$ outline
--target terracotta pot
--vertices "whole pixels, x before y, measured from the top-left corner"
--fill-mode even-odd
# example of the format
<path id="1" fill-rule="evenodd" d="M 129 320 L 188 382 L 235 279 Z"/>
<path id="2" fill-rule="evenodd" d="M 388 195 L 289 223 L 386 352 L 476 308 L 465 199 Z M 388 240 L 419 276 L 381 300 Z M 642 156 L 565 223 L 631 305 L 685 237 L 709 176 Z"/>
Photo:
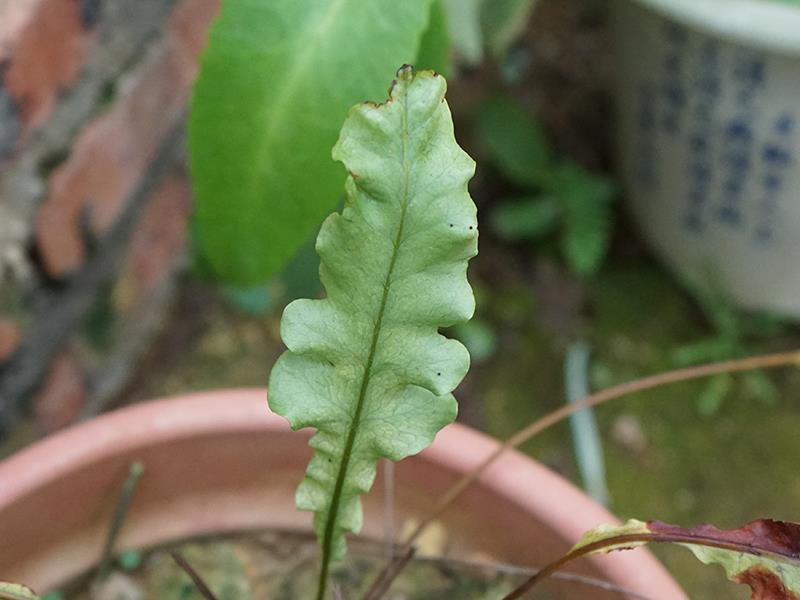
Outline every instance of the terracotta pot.
<path id="1" fill-rule="evenodd" d="M 98 559 L 116 495 L 132 461 L 142 461 L 146 467 L 119 541 L 119 548 L 141 548 L 203 534 L 270 528 L 285 529 L 309 528 L 309 515 L 294 510 L 293 494 L 309 456 L 306 434 L 291 432 L 284 420 L 268 412 L 264 389 L 201 393 L 136 405 L 80 424 L 42 441 L 0 464 L 0 580 L 22 581 L 41 591 L 57 586 L 90 569 Z M 451 546 L 466 554 L 479 552 L 496 560 L 539 566 L 571 546 L 587 528 L 616 519 L 565 480 L 516 451 L 506 455 L 458 500 L 442 519 Z M 398 519 L 420 518 L 445 489 L 480 462 L 496 445 L 496 441 L 460 425 L 452 425 L 440 433 L 431 449 L 396 465 L 396 505 Z M 658 562 L 644 548 L 629 552 L 588 559 L 573 570 L 606 579 L 653 598 L 675 600 L 686 596 Z M 382 522 L 382 486 L 379 480 L 365 500 L 365 535 L 380 537 Z M 566 598 L 623 598 L 573 583 L 564 588 Z"/>

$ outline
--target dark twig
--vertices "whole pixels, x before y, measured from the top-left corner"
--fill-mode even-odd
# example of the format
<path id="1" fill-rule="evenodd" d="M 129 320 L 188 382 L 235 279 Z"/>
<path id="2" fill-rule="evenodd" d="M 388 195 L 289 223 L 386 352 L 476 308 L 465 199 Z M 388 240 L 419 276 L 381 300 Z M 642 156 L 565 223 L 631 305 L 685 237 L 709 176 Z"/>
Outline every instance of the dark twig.
<path id="1" fill-rule="evenodd" d="M 203 597 L 207 600 L 218 600 L 214 593 L 210 589 L 199 574 L 179 552 L 175 551 L 169 553 L 170 555 L 176 563 L 190 578 Z"/>
<path id="2" fill-rule="evenodd" d="M 135 491 L 140 478 L 144 471 L 144 465 L 139 462 L 135 462 L 130 465 L 128 475 L 120 491 L 106 538 L 99 566 L 94 581 L 98 583 L 104 580 L 108 574 L 113 560 L 115 544 L 129 509 Z"/>
<path id="3" fill-rule="evenodd" d="M 387 560 L 394 556 L 395 538 L 395 508 L 394 504 L 395 488 L 395 473 L 394 462 L 387 459 L 383 459 L 384 489 L 384 505 L 383 509 L 384 529 L 384 539 L 385 553 Z"/>
<path id="4" fill-rule="evenodd" d="M 364 600 L 375 600 L 380 598 L 388 591 L 389 587 L 394 580 L 410 561 L 416 553 L 416 547 L 412 546 L 404 549 L 403 554 L 395 556 L 395 558 L 388 563 L 388 569 L 385 573 L 386 577 L 380 577 L 374 581 L 372 585 L 364 596 Z"/>

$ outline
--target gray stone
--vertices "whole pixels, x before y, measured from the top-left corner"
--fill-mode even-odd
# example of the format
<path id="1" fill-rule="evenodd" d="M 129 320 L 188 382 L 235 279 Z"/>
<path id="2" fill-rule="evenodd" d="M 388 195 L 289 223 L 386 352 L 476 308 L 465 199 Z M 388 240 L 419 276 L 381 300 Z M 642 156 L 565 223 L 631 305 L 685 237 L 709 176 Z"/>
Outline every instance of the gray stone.
<path id="1" fill-rule="evenodd" d="M 6 90 L 0 84 L 0 160 L 10 155 L 16 144 L 20 131 L 20 126 L 17 107 L 13 100 Z"/>

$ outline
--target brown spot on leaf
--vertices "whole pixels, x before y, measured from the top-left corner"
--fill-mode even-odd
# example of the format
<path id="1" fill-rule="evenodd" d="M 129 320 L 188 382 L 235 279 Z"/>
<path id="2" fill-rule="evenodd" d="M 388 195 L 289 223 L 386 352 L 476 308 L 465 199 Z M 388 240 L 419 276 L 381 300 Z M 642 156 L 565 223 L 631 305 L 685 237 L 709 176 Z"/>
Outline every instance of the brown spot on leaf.
<path id="1" fill-rule="evenodd" d="M 800 524 L 778 521 L 767 519 L 753 521 L 739 529 L 731 530 L 721 530 L 711 525 L 706 524 L 693 528 L 683 528 L 657 521 L 648 522 L 648 526 L 653 533 L 667 535 L 683 535 L 701 539 L 727 543 L 750 549 L 755 554 L 769 553 L 782 556 L 796 560 L 800 560 Z"/>
<path id="2" fill-rule="evenodd" d="M 752 591 L 751 600 L 800 600 L 800 597 L 788 590 L 779 577 L 774 573 L 764 568 L 751 568 L 739 574 L 739 575 L 733 579 L 739 583 L 749 585 Z"/>

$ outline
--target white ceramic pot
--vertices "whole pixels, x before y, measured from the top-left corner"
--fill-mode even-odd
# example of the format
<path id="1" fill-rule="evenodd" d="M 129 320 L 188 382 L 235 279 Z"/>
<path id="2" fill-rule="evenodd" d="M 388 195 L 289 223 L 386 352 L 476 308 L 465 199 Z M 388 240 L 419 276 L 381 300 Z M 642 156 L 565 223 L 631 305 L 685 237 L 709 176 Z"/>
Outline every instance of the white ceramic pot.
<path id="1" fill-rule="evenodd" d="M 657 253 L 684 279 L 728 296 L 742 307 L 765 310 L 800 318 L 800 4 L 793 6 L 786 0 L 613 0 L 612 21 L 616 51 L 619 138 L 622 176 L 634 218 Z"/>

